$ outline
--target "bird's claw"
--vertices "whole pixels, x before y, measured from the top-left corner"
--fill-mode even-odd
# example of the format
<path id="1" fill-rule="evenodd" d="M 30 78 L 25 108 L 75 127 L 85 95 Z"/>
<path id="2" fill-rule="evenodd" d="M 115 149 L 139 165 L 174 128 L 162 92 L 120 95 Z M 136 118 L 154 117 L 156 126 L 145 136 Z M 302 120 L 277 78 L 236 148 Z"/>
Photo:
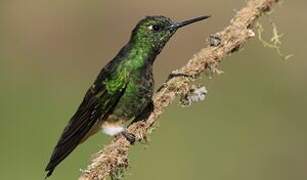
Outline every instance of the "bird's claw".
<path id="1" fill-rule="evenodd" d="M 130 133 L 127 131 L 123 131 L 122 134 L 130 143 L 132 146 L 134 144 L 136 140 L 136 136 L 132 133 Z"/>

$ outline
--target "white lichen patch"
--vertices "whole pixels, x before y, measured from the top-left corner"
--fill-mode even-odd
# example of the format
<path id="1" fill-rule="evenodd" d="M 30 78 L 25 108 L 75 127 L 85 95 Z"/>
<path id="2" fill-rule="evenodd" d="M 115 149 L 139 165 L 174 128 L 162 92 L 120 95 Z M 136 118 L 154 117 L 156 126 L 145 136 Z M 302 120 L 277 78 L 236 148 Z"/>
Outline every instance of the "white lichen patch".
<path id="1" fill-rule="evenodd" d="M 193 84 L 189 92 L 185 95 L 181 97 L 180 102 L 183 107 L 189 106 L 194 102 L 204 101 L 206 96 L 208 92 L 205 86 L 199 87 L 197 87 L 194 85 Z"/>

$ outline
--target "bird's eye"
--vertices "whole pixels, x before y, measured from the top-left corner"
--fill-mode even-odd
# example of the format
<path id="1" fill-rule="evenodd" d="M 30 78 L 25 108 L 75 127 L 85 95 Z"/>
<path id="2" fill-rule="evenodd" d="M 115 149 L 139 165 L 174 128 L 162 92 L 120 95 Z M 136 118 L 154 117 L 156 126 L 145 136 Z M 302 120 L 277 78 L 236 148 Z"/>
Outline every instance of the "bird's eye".
<path id="1" fill-rule="evenodd" d="M 161 26 L 157 25 L 153 25 L 153 30 L 156 31 L 160 31 L 161 30 Z"/>
<path id="2" fill-rule="evenodd" d="M 149 26 L 149 29 L 154 31 L 157 32 L 161 30 L 163 28 L 159 25 L 153 25 Z"/>

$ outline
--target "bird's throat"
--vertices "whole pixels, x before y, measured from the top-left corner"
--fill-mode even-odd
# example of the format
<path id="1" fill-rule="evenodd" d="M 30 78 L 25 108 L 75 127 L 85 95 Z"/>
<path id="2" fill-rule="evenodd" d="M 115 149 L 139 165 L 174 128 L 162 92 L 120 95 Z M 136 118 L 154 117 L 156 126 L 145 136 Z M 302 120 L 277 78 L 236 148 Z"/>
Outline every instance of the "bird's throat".
<path id="1" fill-rule="evenodd" d="M 125 46 L 127 46 L 126 63 L 124 63 L 134 69 L 145 68 L 149 65 L 152 65 L 156 57 L 159 53 L 156 52 L 154 47 L 151 44 L 139 42 L 130 42 Z"/>

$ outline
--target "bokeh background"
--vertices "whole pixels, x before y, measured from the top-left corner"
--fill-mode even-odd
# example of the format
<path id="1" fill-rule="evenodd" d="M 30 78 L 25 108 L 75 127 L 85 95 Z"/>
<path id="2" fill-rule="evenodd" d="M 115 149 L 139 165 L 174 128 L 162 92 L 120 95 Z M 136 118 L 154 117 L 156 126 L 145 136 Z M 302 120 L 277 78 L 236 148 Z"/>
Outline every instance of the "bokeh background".
<path id="1" fill-rule="evenodd" d="M 183 65 L 193 54 L 206 45 L 206 37 L 228 25 L 230 18 L 245 4 L 245 0 L 219 1 L 185 0 L 180 1 L 170 0 L 145 1 L 141 0 L 93 0 L 89 1 L 79 0 L 54 0 L 50 1 L 30 0 L 1 0 L 0 5 L 0 130 L 0 179 L 23 179 L 28 180 L 43 179 L 45 167 L 54 145 L 67 122 L 78 106 L 85 92 L 103 65 L 113 57 L 129 38 L 130 32 L 137 22 L 146 15 L 163 15 L 179 20 L 201 15 L 210 14 L 214 16 L 206 21 L 181 30 L 174 36 L 157 60 L 154 69 L 157 87 L 164 81 L 170 71 Z M 195 104 L 189 108 L 182 108 L 176 102 L 164 113 L 159 122 L 159 128 L 152 134 L 150 143 L 146 145 L 139 144 L 132 148 L 130 156 L 131 166 L 126 176 L 126 180 L 174 180 L 199 179 L 222 180 L 302 180 L 307 178 L 307 120 L 306 116 L 307 98 L 307 86 L 306 35 L 307 21 L 306 0 L 285 1 L 274 8 L 274 13 L 261 19 L 265 29 L 265 38 L 270 39 L 272 30 L 269 21 L 274 21 L 280 32 L 286 34 L 282 39 L 282 53 L 295 55 L 285 62 L 273 49 L 264 48 L 261 42 L 256 38 L 248 42 L 244 49 L 225 59 L 220 67 L 225 73 L 212 79 L 204 78 L 202 82 L 209 91 L 206 101 Z M 85 168 L 91 155 L 110 141 L 109 137 L 97 134 L 73 152 L 56 170 L 51 179 L 61 180 L 78 179 L 80 168 Z"/>

